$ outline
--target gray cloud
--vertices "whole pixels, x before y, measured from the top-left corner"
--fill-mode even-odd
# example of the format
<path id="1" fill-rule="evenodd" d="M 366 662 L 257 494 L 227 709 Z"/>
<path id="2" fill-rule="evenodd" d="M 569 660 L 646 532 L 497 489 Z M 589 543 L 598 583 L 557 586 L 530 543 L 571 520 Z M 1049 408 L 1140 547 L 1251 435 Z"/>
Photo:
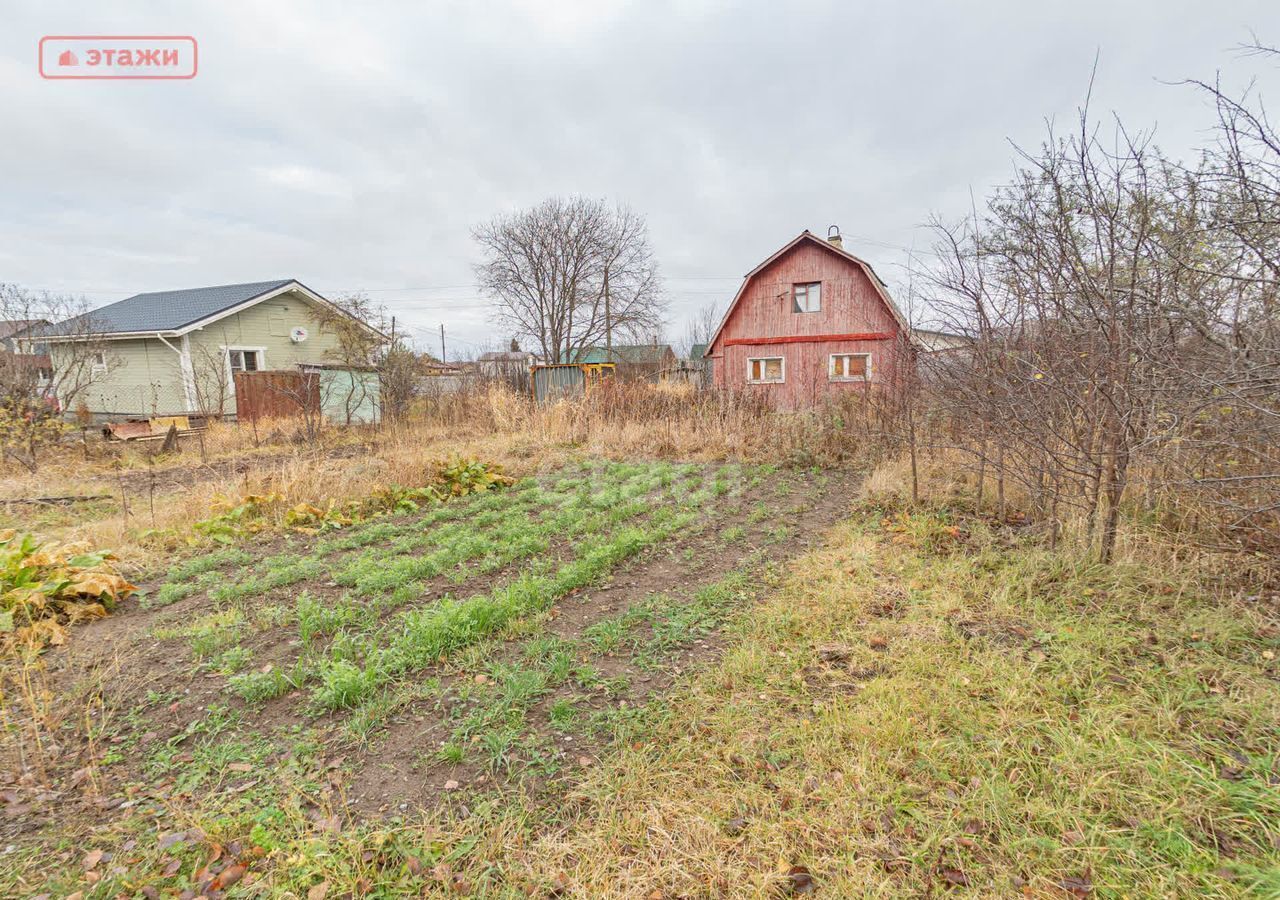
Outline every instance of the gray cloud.
<path id="1" fill-rule="evenodd" d="M 959 4 L 550 2 L 407 4 L 17 2 L 0 12 L 0 122 L 0 280 L 77 292 L 101 303 L 143 290 L 294 275 L 323 292 L 367 289 L 431 348 L 444 321 L 455 350 L 499 343 L 472 282 L 471 224 L 555 193 L 579 193 L 625 201 L 647 215 L 672 304 L 672 336 L 699 305 L 728 302 L 742 273 L 800 230 L 840 223 L 850 245 L 897 287 L 905 280 L 906 247 L 928 245 L 920 225 L 935 211 L 952 218 L 1012 169 L 1011 141 L 1033 146 L 1043 138 L 1046 118 L 1068 126 L 1083 95 L 1096 51 L 1101 55 L 1093 109 L 1156 129 L 1157 143 L 1179 154 L 1203 141 L 1212 116 L 1196 93 L 1164 82 L 1222 71 L 1233 85 L 1257 74 L 1262 91 L 1280 85 L 1280 74 L 1230 52 L 1233 46 L 1276 20 L 1270 3 Z M 201 74 L 190 82 L 46 82 L 36 74 L 36 45 L 42 34 L 190 33 L 201 42 Z"/>

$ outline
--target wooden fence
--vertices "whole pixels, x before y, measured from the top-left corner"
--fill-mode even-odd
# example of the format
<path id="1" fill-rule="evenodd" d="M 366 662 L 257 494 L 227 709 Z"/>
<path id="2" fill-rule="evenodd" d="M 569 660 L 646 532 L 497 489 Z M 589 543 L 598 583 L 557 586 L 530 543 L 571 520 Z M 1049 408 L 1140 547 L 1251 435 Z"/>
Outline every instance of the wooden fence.
<path id="1" fill-rule="evenodd" d="M 256 421 L 263 418 L 279 418 L 300 416 L 306 414 L 318 414 L 321 407 L 319 372 L 303 372 L 284 370 L 240 372 L 234 374 L 237 419 L 243 421 Z"/>

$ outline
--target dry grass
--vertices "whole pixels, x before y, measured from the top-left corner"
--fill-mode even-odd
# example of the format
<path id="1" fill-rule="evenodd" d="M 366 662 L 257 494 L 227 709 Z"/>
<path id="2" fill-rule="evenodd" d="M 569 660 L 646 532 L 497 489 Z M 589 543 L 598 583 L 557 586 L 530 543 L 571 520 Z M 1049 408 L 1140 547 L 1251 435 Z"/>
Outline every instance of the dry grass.
<path id="1" fill-rule="evenodd" d="M 576 897 L 778 896 L 793 887 L 792 867 L 803 867 L 829 896 L 921 896 L 949 887 L 977 897 L 1028 890 L 1034 896 L 1106 895 L 1151 896 L 1275 896 L 1280 887 L 1280 804 L 1271 786 L 1280 745 L 1273 727 L 1280 715 L 1274 652 L 1278 636 L 1265 610 L 1223 586 L 1221 561 L 1179 559 L 1155 550 L 1104 569 L 1030 547 L 1002 548 L 994 535 L 974 533 L 947 550 L 947 518 L 919 512 L 890 534 L 866 520 L 837 529 L 826 548 L 802 559 L 777 591 L 744 622 L 741 639 L 718 667 L 696 678 L 646 740 L 625 746 L 578 794 L 584 810 L 509 857 L 533 882 L 552 883 L 561 871 Z"/>
<path id="2" fill-rule="evenodd" d="M 157 444 L 73 444 L 47 456 L 40 473 L 7 472 L 0 482 L 0 500 L 38 496 L 108 494 L 111 499 L 82 507 L 8 506 L 8 525 L 25 525 L 57 540 L 77 540 L 112 549 L 126 566 L 145 567 L 187 542 L 191 522 L 208 515 L 220 499 L 280 491 L 292 502 L 324 503 L 365 497 L 379 486 L 421 484 L 433 461 L 461 455 L 498 463 L 518 476 L 557 467 L 570 457 L 585 455 L 612 459 L 663 458 L 786 462 L 807 465 L 865 458 L 876 443 L 865 420 L 867 412 L 850 402 L 806 413 L 778 413 L 746 398 L 678 387 L 618 383 L 581 400 L 539 406 L 499 385 L 422 401 L 409 419 L 377 428 L 327 428 L 316 442 L 302 442 L 298 423 L 213 424 L 200 441 L 185 437 L 178 453 L 156 456 Z"/>
<path id="3" fill-rule="evenodd" d="M 219 844 L 250 839 L 266 849 L 248 896 L 302 896 L 323 883 L 331 896 L 379 889 L 382 896 L 775 897 L 795 894 L 811 878 L 820 896 L 1254 896 L 1276 896 L 1280 888 L 1280 806 L 1274 786 L 1280 751 L 1274 608 L 1280 599 L 1230 577 L 1229 559 L 1172 555 L 1160 543 L 1131 541 L 1129 558 L 1103 568 L 936 507 L 906 511 L 864 507 L 824 543 L 762 586 L 762 601 L 739 616 L 722 659 L 619 727 L 614 748 L 563 794 L 471 797 L 426 819 L 324 830 L 312 820 L 342 813 L 340 802 L 317 812 L 285 805 L 265 819 L 244 796 L 194 798 L 172 812 Z M 133 871 L 159 871 L 166 861 L 147 836 Z M 39 868 L 23 850 L 22 867 Z"/>
<path id="4" fill-rule="evenodd" d="M 1143 524 L 1127 527 L 1114 566 L 1095 566 L 1070 535 L 1051 553 L 1037 531 L 971 515 L 973 480 L 943 454 L 922 460 L 924 506 L 911 507 L 909 463 L 889 458 L 866 480 L 862 508 L 815 550 L 760 586 L 761 602 L 738 617 L 720 661 L 684 679 L 674 694 L 620 721 L 611 751 L 578 780 L 543 795 L 477 795 L 414 822 L 318 827 L 344 812 L 337 795 L 311 809 L 300 770 L 296 795 L 264 811 L 250 794 L 176 799 L 168 813 L 217 842 L 264 848 L 244 896 L 303 896 L 322 883 L 332 896 L 380 891 L 386 896 L 773 897 L 800 892 L 811 877 L 821 896 L 1165 896 L 1280 896 L 1280 804 L 1274 791 L 1280 759 L 1275 580 L 1257 561 L 1199 551 Z M 159 513 L 175 532 L 219 492 L 276 490 L 301 501 L 366 495 L 376 484 L 420 482 L 431 460 L 454 453 L 492 460 L 521 475 L 584 452 L 612 456 L 674 454 L 676 446 L 749 457 L 771 445 L 762 428 L 833 454 L 861 432 L 837 410 L 789 418 L 648 390 L 626 418 L 606 399 L 534 409 L 503 391 L 456 399 L 404 426 L 384 428 L 355 455 L 340 459 L 303 447 L 246 474 L 201 483 Z M 141 821 L 109 837 L 139 840 L 132 871 L 153 876 L 170 862 Z M 14 872 L 41 873 L 41 849 L 31 845 L 14 856 Z M 121 536 L 119 519 L 78 526 L 105 539 Z M 139 554 L 163 552 L 127 531 Z M 61 883 L 70 890 L 83 875 L 72 865 Z M 1006 499 L 1014 510 L 1028 501 L 1011 486 Z M 656 436 L 659 421 L 670 421 L 671 438 Z M 38 882 L 0 879 L 23 890 Z"/>

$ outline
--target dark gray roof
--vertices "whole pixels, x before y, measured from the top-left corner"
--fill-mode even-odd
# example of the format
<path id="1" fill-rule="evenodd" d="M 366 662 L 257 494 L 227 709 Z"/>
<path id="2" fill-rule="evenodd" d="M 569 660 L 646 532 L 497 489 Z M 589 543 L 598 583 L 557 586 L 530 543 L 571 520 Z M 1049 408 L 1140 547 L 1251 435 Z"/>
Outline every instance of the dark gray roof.
<path id="1" fill-rule="evenodd" d="M 174 331 L 295 282 L 295 278 L 279 280 L 188 289 L 143 293 L 89 312 L 85 315 L 53 327 L 48 333 L 52 335 L 67 334 L 105 334 L 135 332 Z"/>

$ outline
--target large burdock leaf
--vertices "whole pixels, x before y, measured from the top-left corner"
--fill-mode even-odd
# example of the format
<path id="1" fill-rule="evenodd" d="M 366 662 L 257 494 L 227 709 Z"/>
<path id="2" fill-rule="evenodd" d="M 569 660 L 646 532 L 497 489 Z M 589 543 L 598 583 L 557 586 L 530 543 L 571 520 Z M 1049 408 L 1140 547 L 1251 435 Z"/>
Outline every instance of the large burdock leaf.
<path id="1" fill-rule="evenodd" d="M 137 589 L 123 578 L 115 574 L 101 571 L 89 571 L 76 574 L 73 579 L 68 589 L 70 593 L 100 597 L 106 596 L 114 599 Z"/>
<path id="2" fill-rule="evenodd" d="M 41 544 L 33 535 L 12 533 L 0 536 L 0 613 L 4 614 L 0 627 L 0 651 L 21 647 L 38 648 L 65 643 L 68 635 L 66 625 L 107 615 L 116 602 L 137 589 L 111 567 L 109 551 L 94 549 L 82 542 Z"/>
<path id="3" fill-rule="evenodd" d="M 76 622 L 103 618 L 108 615 L 108 611 L 102 603 L 89 603 L 87 604 L 71 604 L 67 605 L 68 624 L 75 624 Z"/>

